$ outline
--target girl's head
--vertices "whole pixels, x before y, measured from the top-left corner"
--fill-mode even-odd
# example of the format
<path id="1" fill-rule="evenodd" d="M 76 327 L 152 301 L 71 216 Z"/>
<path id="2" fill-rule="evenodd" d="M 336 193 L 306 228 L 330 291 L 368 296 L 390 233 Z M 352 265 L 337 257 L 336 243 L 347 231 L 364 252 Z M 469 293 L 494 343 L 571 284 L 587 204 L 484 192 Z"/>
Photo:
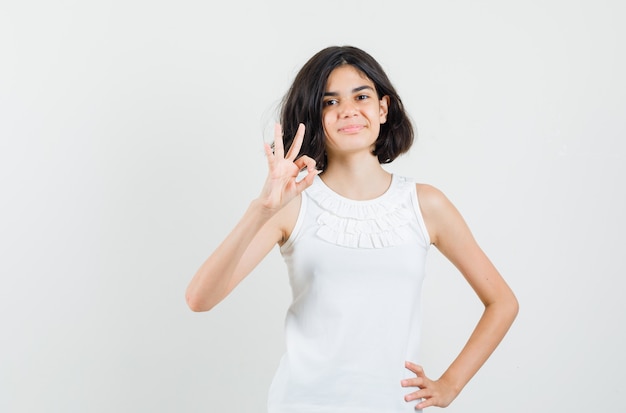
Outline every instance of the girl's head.
<path id="1" fill-rule="evenodd" d="M 371 56 L 362 50 L 351 46 L 331 46 L 320 51 L 308 60 L 298 73 L 288 92 L 283 99 L 280 119 L 283 129 L 285 149 L 290 146 L 300 122 L 306 126 L 305 138 L 300 153 L 308 155 L 316 161 L 318 169 L 325 170 L 327 161 L 325 153 L 326 141 L 322 118 L 324 96 L 329 76 L 336 67 L 350 65 L 374 83 L 379 100 L 386 96 L 388 100 L 388 110 L 385 123 L 381 125 L 379 134 L 372 152 L 378 159 L 380 163 L 389 163 L 412 146 L 414 136 L 413 127 L 405 111 L 401 100 L 380 64 Z"/>

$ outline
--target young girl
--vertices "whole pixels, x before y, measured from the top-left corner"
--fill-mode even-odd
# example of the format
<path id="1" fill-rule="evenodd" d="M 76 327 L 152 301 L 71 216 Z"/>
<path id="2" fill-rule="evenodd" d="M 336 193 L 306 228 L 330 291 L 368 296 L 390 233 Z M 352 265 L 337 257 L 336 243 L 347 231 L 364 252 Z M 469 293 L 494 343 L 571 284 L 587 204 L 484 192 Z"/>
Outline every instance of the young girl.
<path id="1" fill-rule="evenodd" d="M 407 412 L 432 406 L 447 407 L 497 347 L 519 311 L 516 298 L 490 260 L 478 246 L 461 215 L 442 192 L 433 187 L 387 172 L 382 166 L 408 150 L 413 142 L 413 129 L 397 93 L 376 59 L 356 47 L 327 47 L 313 56 L 300 70 L 282 103 L 281 124 L 275 127 L 274 145 L 265 147 L 269 173 L 258 199 L 253 199 L 239 223 L 196 272 L 186 292 L 187 303 L 193 311 L 208 311 L 226 297 L 255 267 L 277 243 L 287 265 L 293 296 L 285 323 L 286 349 L 269 391 L 268 408 L 269 413 L 371 413 Z M 417 358 L 421 330 L 420 297 L 426 257 L 430 245 L 434 245 L 458 268 L 486 308 L 467 344 L 440 378 L 433 380 L 424 373 Z"/>

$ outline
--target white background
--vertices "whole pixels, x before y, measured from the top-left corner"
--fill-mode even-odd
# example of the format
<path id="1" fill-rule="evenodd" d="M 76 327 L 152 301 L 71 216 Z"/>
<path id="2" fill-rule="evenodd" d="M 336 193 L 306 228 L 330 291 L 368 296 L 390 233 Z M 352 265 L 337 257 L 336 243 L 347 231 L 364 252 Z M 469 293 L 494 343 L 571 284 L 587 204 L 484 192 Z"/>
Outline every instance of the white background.
<path id="1" fill-rule="evenodd" d="M 451 406 L 448 412 L 614 412 L 623 409 L 626 333 L 625 281 L 626 141 L 626 8 L 621 1 L 580 1 L 294 1 L 8 1 L 0 2 L 0 412 L 264 412 L 267 390 L 283 348 L 282 324 L 290 296 L 286 272 L 277 249 L 223 302 L 209 313 L 191 313 L 184 301 L 184 291 L 193 273 L 239 218 L 264 181 L 263 131 L 299 67 L 316 51 L 329 45 L 353 44 L 371 53 L 385 68 L 415 121 L 419 136 L 411 152 L 387 168 L 441 188 L 463 213 L 476 237 L 517 294 L 521 304 L 519 317 L 500 347 Z M 432 248 L 424 294 L 424 366 L 432 377 L 440 375 L 463 345 L 481 311 L 479 301 L 453 267 Z"/>

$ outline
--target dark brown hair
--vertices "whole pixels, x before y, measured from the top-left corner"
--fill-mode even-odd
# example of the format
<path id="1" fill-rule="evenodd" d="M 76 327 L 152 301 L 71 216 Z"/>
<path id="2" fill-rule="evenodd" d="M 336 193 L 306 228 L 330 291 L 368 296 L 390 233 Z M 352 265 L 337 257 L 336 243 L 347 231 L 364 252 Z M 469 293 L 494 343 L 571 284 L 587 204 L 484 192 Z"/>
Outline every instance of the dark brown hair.
<path id="1" fill-rule="evenodd" d="M 413 127 L 399 96 L 380 64 L 370 55 L 361 49 L 351 46 L 330 46 L 318 52 L 307 61 L 297 74 L 291 86 L 283 98 L 280 113 L 280 120 L 283 130 L 285 150 L 291 146 L 299 123 L 303 123 L 306 128 L 304 140 L 300 154 L 309 156 L 316 160 L 316 168 L 322 170 L 326 169 L 325 136 L 322 121 L 323 97 L 329 75 L 335 68 L 346 64 L 354 67 L 373 82 L 379 99 L 386 95 L 390 98 L 386 122 L 381 127 L 373 152 L 381 163 L 389 163 L 401 154 L 407 152 L 413 143 L 414 137 Z"/>

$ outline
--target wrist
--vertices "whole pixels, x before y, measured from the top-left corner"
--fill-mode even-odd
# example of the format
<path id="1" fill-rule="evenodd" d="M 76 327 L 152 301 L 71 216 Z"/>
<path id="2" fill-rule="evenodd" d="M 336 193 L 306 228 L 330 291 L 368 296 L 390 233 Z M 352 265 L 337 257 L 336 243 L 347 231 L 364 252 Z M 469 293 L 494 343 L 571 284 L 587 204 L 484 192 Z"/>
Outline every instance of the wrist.
<path id="1" fill-rule="evenodd" d="M 275 208 L 273 208 L 266 202 L 260 198 L 256 198 L 249 203 L 248 212 L 264 220 L 268 220 L 275 215 L 279 211 Z"/>
<path id="2" fill-rule="evenodd" d="M 445 386 L 453 395 L 454 398 L 461 392 L 464 386 L 459 380 L 454 380 L 454 378 L 449 375 L 444 373 L 437 381 Z"/>

